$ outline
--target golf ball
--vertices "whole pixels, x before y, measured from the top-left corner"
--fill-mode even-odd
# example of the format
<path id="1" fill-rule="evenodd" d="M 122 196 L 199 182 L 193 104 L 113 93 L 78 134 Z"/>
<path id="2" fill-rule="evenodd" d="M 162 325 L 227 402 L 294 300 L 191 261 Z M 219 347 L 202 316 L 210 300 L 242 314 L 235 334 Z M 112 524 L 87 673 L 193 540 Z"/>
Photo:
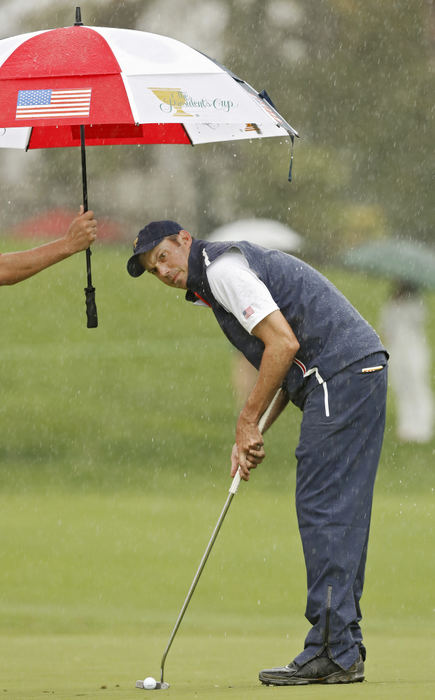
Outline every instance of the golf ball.
<path id="1" fill-rule="evenodd" d="M 152 677 L 146 677 L 143 682 L 143 687 L 148 690 L 155 689 L 157 684 L 156 680 Z"/>

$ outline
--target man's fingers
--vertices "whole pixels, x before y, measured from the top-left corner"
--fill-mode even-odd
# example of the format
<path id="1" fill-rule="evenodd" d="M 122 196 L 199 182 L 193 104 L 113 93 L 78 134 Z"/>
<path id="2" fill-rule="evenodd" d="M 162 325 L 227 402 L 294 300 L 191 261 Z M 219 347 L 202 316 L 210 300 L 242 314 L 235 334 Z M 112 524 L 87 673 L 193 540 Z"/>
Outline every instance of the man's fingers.
<path id="1" fill-rule="evenodd" d="M 239 466 L 240 474 L 242 479 L 246 481 L 248 481 L 249 480 L 250 470 L 247 468 L 240 465 Z"/>
<path id="2" fill-rule="evenodd" d="M 231 477 L 234 477 L 237 472 L 239 467 L 238 463 L 232 463 L 231 469 L 230 473 Z"/>
<path id="3" fill-rule="evenodd" d="M 241 478 L 247 482 L 249 479 L 250 470 L 255 468 L 263 461 L 265 454 L 262 441 L 258 441 L 246 451 L 243 449 L 239 449 L 237 443 L 233 445 L 231 457 L 231 475 L 233 478 L 239 469 Z"/>
<path id="4" fill-rule="evenodd" d="M 256 468 L 257 464 L 257 460 L 248 454 L 239 455 L 239 466 L 240 472 L 242 479 L 247 481 L 249 478 L 250 470 Z"/>
<path id="5" fill-rule="evenodd" d="M 252 461 L 247 461 L 247 465 L 249 470 L 257 468 L 258 464 L 257 462 Z"/>
<path id="6" fill-rule="evenodd" d="M 250 450 L 246 455 L 245 459 L 250 463 L 254 463 L 257 464 L 263 460 L 265 455 L 264 456 L 264 451 Z"/>
<path id="7" fill-rule="evenodd" d="M 261 446 L 260 449 L 256 450 L 250 449 L 247 454 L 252 456 L 253 457 L 259 457 L 263 458 L 265 454 L 264 450 Z"/>
<path id="8" fill-rule="evenodd" d="M 231 468 L 230 473 L 231 477 L 234 477 L 238 469 L 238 453 L 237 444 L 234 444 L 232 449 L 231 456 Z"/>
<path id="9" fill-rule="evenodd" d="M 262 446 L 258 449 L 250 449 L 247 454 L 246 457 L 247 461 L 251 464 L 252 464 L 256 466 L 259 464 L 264 460 L 265 456 L 265 452 Z"/>

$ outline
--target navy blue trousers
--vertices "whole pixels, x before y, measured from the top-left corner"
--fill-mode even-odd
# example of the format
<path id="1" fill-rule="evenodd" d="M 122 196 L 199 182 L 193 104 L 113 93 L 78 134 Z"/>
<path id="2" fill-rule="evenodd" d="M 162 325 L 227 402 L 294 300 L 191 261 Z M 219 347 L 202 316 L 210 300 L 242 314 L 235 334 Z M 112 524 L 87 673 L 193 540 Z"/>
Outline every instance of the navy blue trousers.
<path id="1" fill-rule="evenodd" d="M 376 353 L 350 366 L 330 379 L 326 389 L 321 383 L 309 393 L 304 405 L 300 439 L 296 452 L 297 465 L 296 507 L 307 572 L 307 601 L 306 616 L 312 626 L 306 638 L 304 651 L 295 659 L 296 663 L 303 664 L 326 649 L 331 658 L 346 670 L 357 660 L 362 644 L 360 599 L 362 594 L 370 524 L 373 492 L 384 432 L 387 383 L 387 361 L 384 353 Z M 365 372 L 361 370 L 380 365 L 384 366 L 382 370 Z"/>

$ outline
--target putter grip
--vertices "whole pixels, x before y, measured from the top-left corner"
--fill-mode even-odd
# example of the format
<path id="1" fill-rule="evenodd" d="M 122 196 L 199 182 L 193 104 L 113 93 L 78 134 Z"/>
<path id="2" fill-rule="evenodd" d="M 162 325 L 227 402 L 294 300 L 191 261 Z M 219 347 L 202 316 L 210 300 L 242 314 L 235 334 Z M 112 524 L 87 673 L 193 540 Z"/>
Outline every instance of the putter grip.
<path id="1" fill-rule="evenodd" d="M 98 327 L 98 322 L 97 309 L 95 299 L 95 289 L 92 285 L 85 288 L 86 305 L 87 323 L 87 328 L 94 328 Z"/>
<path id="2" fill-rule="evenodd" d="M 235 476 L 234 476 L 233 480 L 229 489 L 229 493 L 234 495 L 237 491 L 241 481 L 240 470 L 238 469 Z"/>

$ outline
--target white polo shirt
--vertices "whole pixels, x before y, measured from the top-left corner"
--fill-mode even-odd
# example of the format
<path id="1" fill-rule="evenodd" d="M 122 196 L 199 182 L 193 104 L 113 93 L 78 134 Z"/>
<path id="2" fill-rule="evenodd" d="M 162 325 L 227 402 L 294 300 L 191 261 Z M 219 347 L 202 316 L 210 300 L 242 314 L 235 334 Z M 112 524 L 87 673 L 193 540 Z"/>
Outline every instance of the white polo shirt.
<path id="1" fill-rule="evenodd" d="M 214 297 L 226 311 L 233 314 L 242 326 L 251 334 L 254 327 L 268 315 L 279 308 L 273 299 L 268 289 L 251 268 L 241 251 L 235 249 L 231 249 L 220 256 L 206 268 L 207 279 Z"/>

